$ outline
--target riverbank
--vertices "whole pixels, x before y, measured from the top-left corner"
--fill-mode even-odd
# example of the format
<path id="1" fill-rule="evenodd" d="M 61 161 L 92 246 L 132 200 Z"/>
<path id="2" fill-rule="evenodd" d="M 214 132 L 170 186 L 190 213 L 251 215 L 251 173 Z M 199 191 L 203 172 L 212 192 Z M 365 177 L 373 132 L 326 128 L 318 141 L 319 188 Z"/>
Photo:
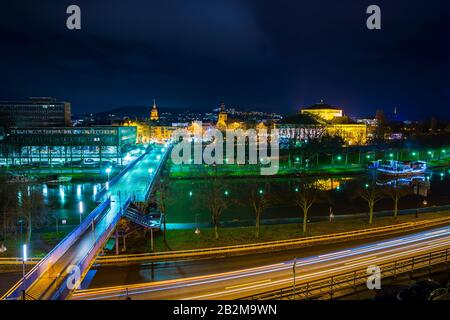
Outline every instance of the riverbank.
<path id="1" fill-rule="evenodd" d="M 238 178 L 247 177 L 255 177 L 268 178 L 261 175 L 261 167 L 257 165 L 228 165 L 226 164 L 214 167 L 203 165 L 184 165 L 182 166 L 170 164 L 170 178 L 177 179 L 204 179 L 210 177 Z M 281 164 L 277 174 L 270 176 L 276 178 L 288 177 L 300 174 L 305 175 L 313 175 L 318 177 L 325 176 L 329 177 L 347 175 L 364 175 L 367 171 L 366 165 L 353 164 L 343 165 L 336 164 L 334 165 L 321 165 L 317 167 L 313 167 L 307 168 L 295 165 L 285 165 Z M 450 166 L 450 157 L 442 160 L 432 160 L 427 162 L 429 169 L 436 169 L 445 168 Z"/>
<path id="2" fill-rule="evenodd" d="M 374 223 L 370 225 L 367 218 L 350 219 L 341 221 L 325 222 L 313 222 L 308 224 L 307 233 L 303 233 L 300 224 L 290 224 L 261 226 L 259 239 L 255 237 L 255 227 L 240 227 L 220 228 L 219 231 L 220 236 L 218 240 L 215 239 L 213 228 L 204 228 L 200 229 L 200 234 L 195 234 L 193 230 L 167 230 L 167 244 L 164 243 L 162 234 L 154 239 L 154 251 L 167 251 L 197 249 L 265 242 L 272 241 L 294 239 L 305 237 L 315 236 L 387 226 L 408 222 L 428 220 L 450 216 L 450 211 L 422 214 L 417 219 L 412 215 L 395 217 L 383 217 L 374 219 Z M 151 252 L 151 244 L 148 235 L 144 237 L 142 234 L 137 234 L 127 239 L 127 254 Z"/>
<path id="3" fill-rule="evenodd" d="M 190 179 L 194 180 L 203 179 L 210 177 L 220 177 L 229 179 L 236 178 L 234 179 L 245 178 L 261 178 L 266 179 L 269 177 L 261 174 L 260 168 L 253 168 L 253 166 L 246 166 L 249 167 L 245 169 L 237 166 L 226 167 L 215 170 L 213 175 L 213 169 L 201 171 L 190 165 L 190 166 L 182 169 L 186 171 L 170 171 L 170 178 L 175 179 Z M 280 168 L 277 174 L 270 176 L 270 178 L 279 178 L 295 176 L 299 174 L 308 175 L 313 175 L 317 177 L 326 176 L 357 175 L 361 175 L 365 173 L 367 169 L 360 167 L 329 167 L 325 166 L 320 168 L 308 169 Z"/>
<path id="4" fill-rule="evenodd" d="M 73 172 L 69 169 L 65 170 L 44 170 L 40 171 L 38 170 L 30 171 L 16 170 L 0 171 L 0 177 L 8 178 L 12 175 L 23 175 L 32 178 L 32 182 L 43 183 L 51 179 L 50 176 L 67 177 L 72 177 L 71 182 L 96 183 L 103 183 L 108 181 L 108 175 L 102 170 L 94 169 L 90 169 L 82 170 L 78 169 Z M 113 169 L 110 173 L 110 179 L 111 179 L 120 172 L 120 169 Z"/>

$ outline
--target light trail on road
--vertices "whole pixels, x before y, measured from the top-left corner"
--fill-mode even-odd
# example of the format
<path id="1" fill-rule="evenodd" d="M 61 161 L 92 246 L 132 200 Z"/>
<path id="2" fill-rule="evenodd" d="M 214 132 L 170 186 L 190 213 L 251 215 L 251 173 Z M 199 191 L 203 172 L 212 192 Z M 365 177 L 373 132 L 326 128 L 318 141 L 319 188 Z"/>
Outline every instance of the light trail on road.
<path id="1" fill-rule="evenodd" d="M 204 299 L 233 299 L 277 289 L 287 285 L 293 281 L 292 269 L 294 261 L 290 260 L 280 263 L 228 272 L 188 278 L 113 287 L 79 291 L 74 294 L 73 299 L 122 299 L 128 295 L 134 299 L 181 299 L 185 300 Z M 298 259 L 296 261 L 296 280 L 297 284 L 353 270 L 366 266 L 388 262 L 396 259 L 408 257 L 430 252 L 442 248 L 450 248 L 450 227 L 444 227 L 394 239 L 390 239 L 326 254 Z"/>

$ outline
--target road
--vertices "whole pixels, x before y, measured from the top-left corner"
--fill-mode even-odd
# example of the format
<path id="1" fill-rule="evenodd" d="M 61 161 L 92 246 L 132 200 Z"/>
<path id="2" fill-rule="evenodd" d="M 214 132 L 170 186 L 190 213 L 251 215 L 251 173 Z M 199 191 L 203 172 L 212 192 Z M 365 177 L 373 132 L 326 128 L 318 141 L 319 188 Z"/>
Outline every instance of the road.
<path id="1" fill-rule="evenodd" d="M 88 299 L 125 299 L 127 290 L 131 298 L 136 300 L 165 299 L 183 299 L 187 300 L 204 299 L 234 299 L 272 290 L 290 285 L 293 279 L 293 260 L 251 268 L 194 277 L 98 289 L 78 291 L 72 298 L 77 300 Z M 325 277 L 367 267 L 371 265 L 384 263 L 450 247 L 450 227 L 443 227 L 414 234 L 371 243 L 367 245 L 353 247 L 319 255 L 297 259 L 296 280 L 298 284 Z"/>
<path id="2" fill-rule="evenodd" d="M 50 299 L 61 286 L 64 285 L 68 277 L 72 266 L 77 266 L 89 253 L 108 230 L 110 230 L 112 224 L 117 222 L 117 216 L 121 214 L 121 208 L 123 204 L 130 195 L 134 195 L 139 196 L 149 183 L 153 179 L 154 175 L 149 173 L 149 169 L 156 170 L 162 159 L 162 156 L 165 150 L 163 146 L 155 146 L 149 153 L 144 156 L 142 160 L 135 164 L 108 192 L 111 197 L 111 208 L 97 219 L 97 221 L 93 222 L 93 226 L 80 235 L 76 242 L 56 261 L 43 260 L 48 266 L 41 276 L 28 287 L 27 294 L 35 299 Z"/>

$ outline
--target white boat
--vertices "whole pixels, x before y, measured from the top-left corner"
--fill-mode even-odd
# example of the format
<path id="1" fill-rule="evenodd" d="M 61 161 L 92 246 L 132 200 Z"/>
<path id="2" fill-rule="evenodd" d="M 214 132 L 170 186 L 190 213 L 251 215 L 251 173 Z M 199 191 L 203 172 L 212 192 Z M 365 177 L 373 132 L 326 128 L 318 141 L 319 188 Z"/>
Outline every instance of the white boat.
<path id="1" fill-rule="evenodd" d="M 50 185 L 57 185 L 65 183 L 67 183 L 71 182 L 72 178 L 73 177 L 67 176 L 61 176 L 56 179 L 45 182 Z"/>
<path id="2" fill-rule="evenodd" d="M 407 163 L 409 162 L 402 162 L 394 160 L 390 160 L 385 163 L 381 163 L 380 161 L 375 162 L 373 166 L 380 175 L 393 176 L 411 176 L 424 174 L 427 169 L 427 163 L 423 161 L 418 161 Z"/>

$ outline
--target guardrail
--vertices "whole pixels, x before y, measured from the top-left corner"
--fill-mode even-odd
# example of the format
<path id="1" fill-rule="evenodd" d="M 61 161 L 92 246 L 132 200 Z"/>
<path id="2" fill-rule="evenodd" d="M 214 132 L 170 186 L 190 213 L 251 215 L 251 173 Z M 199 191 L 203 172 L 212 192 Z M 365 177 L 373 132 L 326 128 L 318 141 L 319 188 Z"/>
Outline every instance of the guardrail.
<path id="1" fill-rule="evenodd" d="M 11 257 L 9 258 L 0 258 L 0 265 L 22 265 L 23 263 L 23 259 L 18 257 Z M 25 261 L 25 265 L 34 265 L 38 263 L 43 259 L 39 258 L 28 258 L 26 262 Z"/>
<path id="2" fill-rule="evenodd" d="M 103 248 L 104 244 L 111 235 L 124 212 L 131 202 L 131 196 L 129 196 L 123 205 L 121 203 L 120 212 L 114 218 L 109 225 L 109 227 L 105 230 L 100 238 L 96 240 L 95 244 L 89 251 L 85 257 L 77 264 L 77 266 L 81 272 L 80 281 L 84 278 L 94 261 L 95 256 L 97 255 L 99 251 Z M 77 288 L 71 289 L 64 285 L 60 285 L 59 289 L 52 296 L 51 300 L 61 300 L 65 299 L 72 294 L 72 292 Z"/>
<path id="3" fill-rule="evenodd" d="M 383 233 L 390 233 L 406 231 L 410 229 L 425 228 L 450 222 L 450 217 L 444 217 L 435 219 L 410 222 L 389 226 L 366 229 L 326 235 L 285 240 L 230 246 L 209 248 L 150 253 L 127 255 L 121 255 L 101 256 L 97 257 L 95 264 L 101 265 L 116 264 L 126 264 L 165 261 L 170 261 L 186 259 L 204 258 L 230 255 L 235 254 L 243 254 L 261 251 L 273 251 L 291 249 L 312 244 L 330 241 L 343 240 L 349 240 L 362 237 L 377 236 Z M 21 258 L 10 258 L 9 264 L 14 264 L 14 260 L 18 265 Z"/>
<path id="4" fill-rule="evenodd" d="M 154 175 L 154 177 L 151 182 L 147 185 L 144 194 L 144 200 L 148 199 L 155 183 L 156 179 L 164 166 L 169 154 L 172 147 L 171 145 L 169 146 L 168 146 L 160 163 L 158 166 Z"/>
<path id="5" fill-rule="evenodd" d="M 241 300 L 280 300 L 287 299 L 291 300 L 314 299 L 332 299 L 339 295 L 346 295 L 356 293 L 364 288 L 367 289 L 366 285 L 368 276 L 366 267 L 357 270 L 308 282 L 304 282 L 296 283 L 295 287 L 292 285 L 262 293 L 241 298 Z M 395 261 L 377 265 L 380 269 L 383 279 L 394 277 L 400 274 L 416 271 L 425 268 L 449 262 L 450 258 L 450 249 L 444 249 L 413 257 L 400 259 Z"/>
<path id="6" fill-rule="evenodd" d="M 139 161 L 146 155 L 148 154 L 151 149 L 152 148 L 147 148 L 144 153 L 137 158 L 132 161 L 112 179 L 108 182 L 108 188 L 104 187 L 94 196 L 94 200 L 97 202 L 108 192 L 110 188 L 116 184 L 120 179 L 122 177 Z"/>
<path id="7" fill-rule="evenodd" d="M 101 256 L 97 258 L 96 263 L 102 265 L 123 263 L 124 264 L 174 260 L 224 256 L 235 254 L 255 253 L 262 250 L 266 251 L 270 251 L 290 249 L 316 243 L 340 240 L 347 240 L 361 237 L 374 236 L 388 232 L 401 232 L 409 229 L 422 228 L 450 222 L 450 217 L 444 217 L 430 220 L 426 220 L 414 222 L 410 222 L 389 226 L 352 231 L 348 232 L 303 238 L 241 245 L 201 249 L 197 249 L 167 252 L 147 253 L 143 254 L 127 255 Z"/>
<path id="8" fill-rule="evenodd" d="M 94 221 L 110 207 L 112 199 L 108 198 L 92 211 L 82 222 L 80 226 L 75 229 L 70 233 L 52 250 L 28 272 L 25 277 L 15 284 L 1 299 L 9 299 L 11 298 L 16 299 L 21 296 L 22 287 L 23 281 L 29 285 L 33 283 L 44 273 L 48 270 L 51 261 L 56 261 L 60 259 L 77 239 L 82 234 L 89 228 L 92 221 Z"/>

